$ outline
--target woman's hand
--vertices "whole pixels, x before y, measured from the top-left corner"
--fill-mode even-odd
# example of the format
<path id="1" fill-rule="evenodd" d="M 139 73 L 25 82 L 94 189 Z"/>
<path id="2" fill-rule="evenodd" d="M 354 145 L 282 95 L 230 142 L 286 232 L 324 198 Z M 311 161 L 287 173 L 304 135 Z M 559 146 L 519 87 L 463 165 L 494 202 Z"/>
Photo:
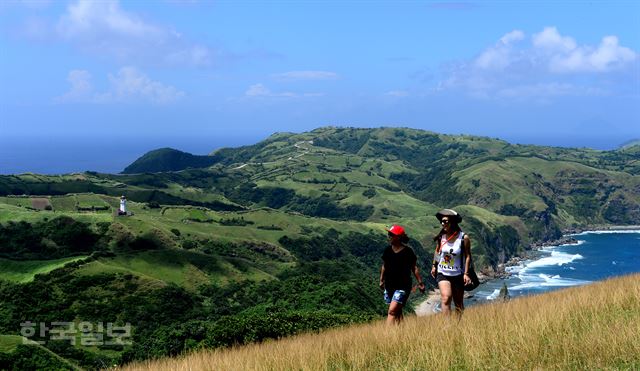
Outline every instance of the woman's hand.
<path id="1" fill-rule="evenodd" d="M 384 281 L 382 278 L 379 283 L 379 285 L 380 289 L 384 289 Z"/>
<path id="2" fill-rule="evenodd" d="M 465 286 L 468 285 L 472 284 L 472 281 L 468 274 L 465 273 L 463 276 L 464 284 Z"/>
<path id="3" fill-rule="evenodd" d="M 431 270 L 431 275 L 434 279 L 436 277 L 436 273 L 437 271 L 435 266 L 433 266 Z"/>
<path id="4" fill-rule="evenodd" d="M 421 293 L 424 293 L 426 289 L 425 283 L 424 282 L 420 282 L 418 285 L 418 287 Z"/>

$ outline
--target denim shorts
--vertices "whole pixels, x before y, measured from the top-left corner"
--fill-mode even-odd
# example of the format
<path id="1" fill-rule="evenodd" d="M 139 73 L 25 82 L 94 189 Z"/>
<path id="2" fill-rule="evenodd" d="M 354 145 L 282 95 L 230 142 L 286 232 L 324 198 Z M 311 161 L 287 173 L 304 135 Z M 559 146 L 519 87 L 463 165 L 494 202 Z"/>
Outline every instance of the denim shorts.
<path id="1" fill-rule="evenodd" d="M 384 294 L 384 298 L 386 303 L 389 304 L 393 301 L 397 302 L 403 305 L 405 305 L 408 299 L 410 291 L 408 290 L 394 290 L 393 294 L 394 295 L 390 296 L 387 290 L 385 288 Z"/>

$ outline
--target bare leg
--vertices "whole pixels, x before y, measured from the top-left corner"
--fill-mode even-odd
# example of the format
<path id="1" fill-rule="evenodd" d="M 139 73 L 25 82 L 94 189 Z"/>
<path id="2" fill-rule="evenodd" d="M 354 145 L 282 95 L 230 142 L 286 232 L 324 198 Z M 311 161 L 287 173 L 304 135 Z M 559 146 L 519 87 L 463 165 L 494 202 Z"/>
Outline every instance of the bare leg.
<path id="1" fill-rule="evenodd" d="M 398 324 L 403 319 L 403 315 L 402 311 L 403 307 L 402 304 L 395 301 L 392 301 L 389 307 L 387 321 L 386 320 L 387 325 L 391 325 Z"/>
<path id="2" fill-rule="evenodd" d="M 438 284 L 441 295 L 441 312 L 445 315 L 450 315 L 450 307 L 452 299 L 452 290 L 450 282 L 444 280 L 438 283 Z"/>

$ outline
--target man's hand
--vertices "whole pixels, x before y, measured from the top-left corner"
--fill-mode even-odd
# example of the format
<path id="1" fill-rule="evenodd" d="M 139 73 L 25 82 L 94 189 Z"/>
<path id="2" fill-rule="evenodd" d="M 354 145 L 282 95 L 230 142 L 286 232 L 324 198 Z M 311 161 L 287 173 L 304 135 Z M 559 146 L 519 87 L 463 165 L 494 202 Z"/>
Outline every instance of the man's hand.
<path id="1" fill-rule="evenodd" d="M 379 283 L 379 285 L 380 289 L 384 289 L 384 281 L 382 278 Z"/>
<path id="2" fill-rule="evenodd" d="M 418 287 L 422 294 L 423 293 L 424 293 L 426 289 L 426 287 L 424 282 L 420 282 L 418 285 Z"/>
<path id="3" fill-rule="evenodd" d="M 435 266 L 433 266 L 431 270 L 431 276 L 434 278 L 436 278 L 436 273 L 437 271 Z"/>

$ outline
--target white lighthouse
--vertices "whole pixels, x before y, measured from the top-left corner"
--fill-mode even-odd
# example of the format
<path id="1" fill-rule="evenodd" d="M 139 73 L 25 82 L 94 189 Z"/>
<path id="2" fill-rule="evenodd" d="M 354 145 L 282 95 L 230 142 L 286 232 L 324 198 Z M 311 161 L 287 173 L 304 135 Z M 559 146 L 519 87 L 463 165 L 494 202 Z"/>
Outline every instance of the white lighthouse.
<path id="1" fill-rule="evenodd" d="M 127 215 L 126 206 L 126 197 L 123 195 L 122 194 L 120 201 L 120 205 L 118 214 L 121 215 Z"/>

